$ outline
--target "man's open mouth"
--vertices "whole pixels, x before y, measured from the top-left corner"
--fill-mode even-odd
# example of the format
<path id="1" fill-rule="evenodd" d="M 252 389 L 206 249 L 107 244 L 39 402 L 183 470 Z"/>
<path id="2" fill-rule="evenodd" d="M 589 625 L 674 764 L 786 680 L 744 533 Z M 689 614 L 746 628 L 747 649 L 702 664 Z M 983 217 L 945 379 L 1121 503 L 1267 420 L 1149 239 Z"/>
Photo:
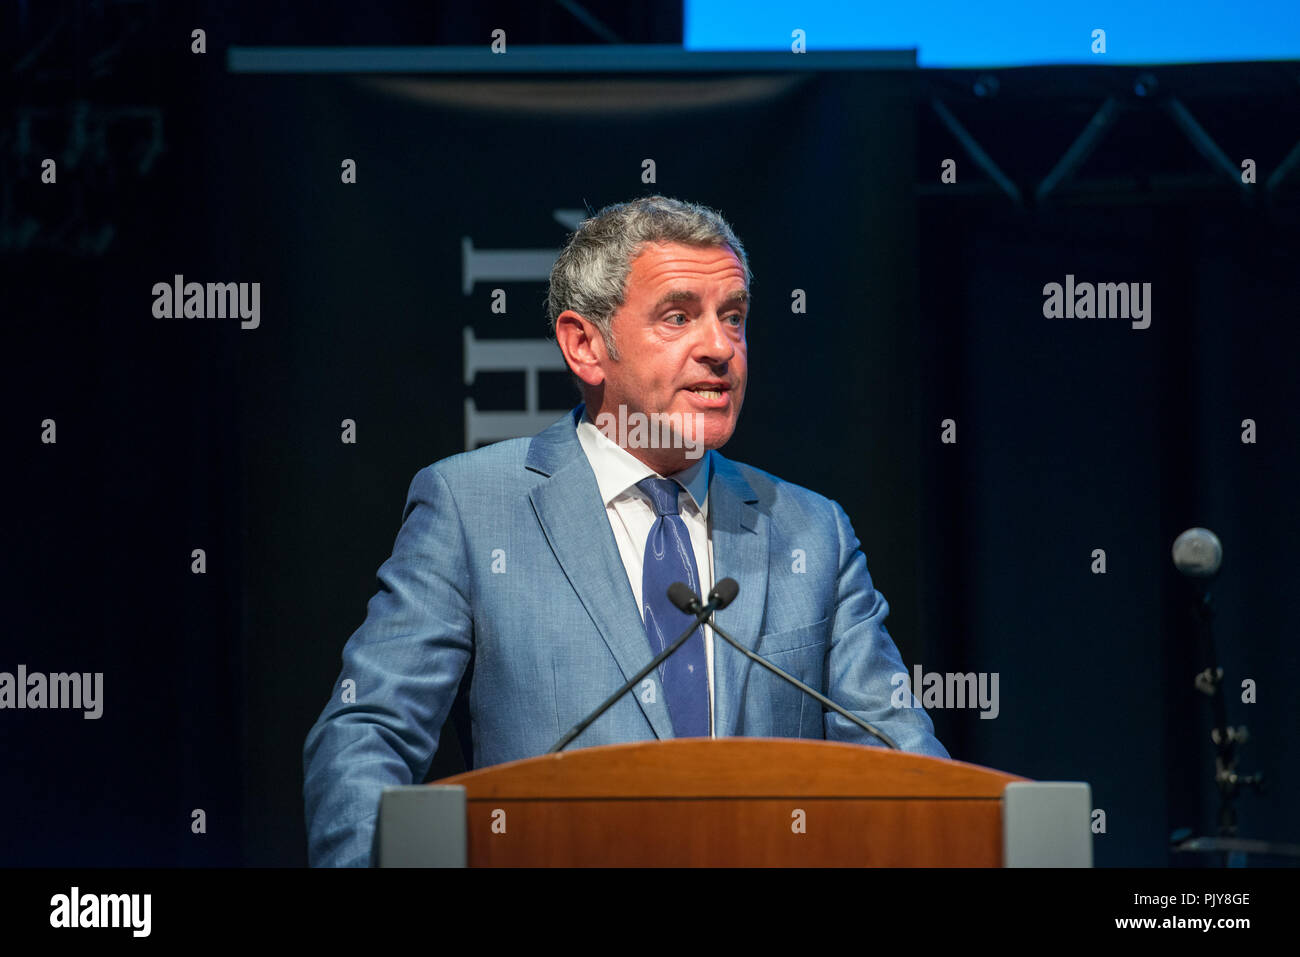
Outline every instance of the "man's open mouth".
<path id="1" fill-rule="evenodd" d="M 702 383 L 687 387 L 687 390 L 703 398 L 710 399 L 716 399 L 721 398 L 723 394 L 729 391 L 730 387 L 724 383 Z"/>

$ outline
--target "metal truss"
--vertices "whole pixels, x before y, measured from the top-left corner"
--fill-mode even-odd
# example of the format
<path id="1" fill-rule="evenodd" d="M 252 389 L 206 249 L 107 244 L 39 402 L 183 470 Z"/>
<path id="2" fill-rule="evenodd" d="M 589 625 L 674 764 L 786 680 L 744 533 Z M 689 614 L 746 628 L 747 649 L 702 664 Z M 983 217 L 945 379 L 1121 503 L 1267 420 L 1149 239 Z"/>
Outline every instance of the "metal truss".
<path id="1" fill-rule="evenodd" d="M 1279 200 L 1282 185 L 1300 164 L 1300 140 L 1296 143 L 1261 184 L 1243 183 L 1242 170 L 1216 141 L 1178 95 L 1157 95 L 1160 84 L 1152 72 L 1141 72 L 1132 83 L 1132 97 L 1125 98 L 1114 90 L 1114 84 L 1097 84 L 1101 102 L 1082 129 L 1032 188 L 1033 205 L 1045 206 L 1060 198 L 1067 185 L 1077 194 L 1111 195 L 1125 184 L 1112 180 L 1081 180 L 1076 176 L 1085 163 L 1102 145 L 1121 117 L 1156 110 L 1164 112 L 1208 166 L 1208 175 L 1141 177 L 1150 187 L 1174 189 L 1196 186 L 1215 188 L 1230 185 L 1244 203 L 1250 204 L 1262 197 Z M 992 184 L 981 192 L 1001 192 L 1016 208 L 1029 205 L 1023 191 L 960 120 L 939 91 L 928 94 L 928 107 L 973 163 L 986 175 Z M 977 101 L 987 102 L 997 94 L 1000 83 L 995 75 L 985 73 L 974 76 L 970 89 Z M 924 195 L 943 195 L 951 187 L 924 183 L 917 190 Z M 951 89 L 954 79 L 959 83 L 966 78 L 955 72 L 943 78 Z M 1211 72 L 1217 67 L 1208 65 L 1200 68 Z M 1249 88 L 1234 91 L 1249 96 Z M 1047 95 L 1059 95 L 1066 91 L 1058 89 Z"/>

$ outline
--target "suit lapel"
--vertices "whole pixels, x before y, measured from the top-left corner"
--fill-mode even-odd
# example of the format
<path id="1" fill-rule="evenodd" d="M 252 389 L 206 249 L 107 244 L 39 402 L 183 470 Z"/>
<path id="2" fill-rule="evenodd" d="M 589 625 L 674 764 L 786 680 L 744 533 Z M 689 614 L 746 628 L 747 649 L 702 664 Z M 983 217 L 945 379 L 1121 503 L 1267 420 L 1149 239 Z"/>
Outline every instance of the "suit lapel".
<path id="1" fill-rule="evenodd" d="M 731 605 L 715 614 L 716 621 L 738 642 L 752 651 L 757 643 L 767 596 L 769 533 L 768 517 L 756 507 L 757 497 L 733 463 L 713 451 L 713 471 L 709 488 L 709 508 L 714 555 L 715 583 L 730 576 L 740 584 L 740 592 Z M 714 635 L 715 707 L 715 734 L 719 737 L 734 735 L 738 726 L 745 685 L 752 663 L 722 639 Z"/>
<path id="2" fill-rule="evenodd" d="M 603 506 L 594 473 L 576 436 L 576 425 L 585 408 L 580 405 L 562 420 L 535 436 L 530 446 L 525 466 L 551 478 L 535 487 L 530 494 L 535 513 L 558 562 L 621 669 L 625 680 L 645 666 L 651 655 L 642 620 Z M 638 688 L 628 692 L 639 705 L 658 738 L 674 738 L 671 720 L 661 693 L 650 703 L 643 701 Z"/>

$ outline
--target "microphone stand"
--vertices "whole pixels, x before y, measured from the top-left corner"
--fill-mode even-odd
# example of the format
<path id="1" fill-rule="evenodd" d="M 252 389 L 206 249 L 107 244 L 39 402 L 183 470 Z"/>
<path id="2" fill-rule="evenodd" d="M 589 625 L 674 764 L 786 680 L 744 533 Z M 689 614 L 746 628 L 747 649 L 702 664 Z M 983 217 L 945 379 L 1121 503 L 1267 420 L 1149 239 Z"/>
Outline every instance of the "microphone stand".
<path id="1" fill-rule="evenodd" d="M 709 626 L 730 645 L 752 661 L 793 685 L 881 741 L 888 747 L 895 750 L 900 750 L 896 742 L 886 735 L 799 680 L 771 663 L 761 656 L 744 647 L 716 624 L 712 617 L 712 611 L 707 605 L 700 609 L 707 618 Z"/>
<path id="2" fill-rule="evenodd" d="M 1223 853 L 1225 866 L 1243 866 L 1248 853 L 1300 858 L 1300 845 L 1241 839 L 1237 837 L 1237 820 L 1234 802 L 1239 790 L 1248 788 L 1260 793 L 1264 787 L 1262 774 L 1241 775 L 1236 771 L 1237 745 L 1245 743 L 1249 738 L 1246 726 L 1233 727 L 1228 724 L 1223 685 L 1224 670 L 1218 666 L 1212 630 L 1215 614 L 1208 583 L 1201 586 L 1193 610 L 1210 662 L 1209 666 L 1195 676 L 1195 689 L 1211 698 L 1214 721 L 1211 737 L 1216 747 L 1214 780 L 1220 797 L 1216 838 L 1192 838 L 1190 829 L 1181 829 L 1172 836 L 1173 852 Z"/>
<path id="3" fill-rule="evenodd" d="M 547 753 L 558 753 L 618 700 L 679 648 L 714 610 L 718 603 L 716 598 L 711 597 L 709 602 L 693 612 L 695 619 L 682 635 L 652 659 L 649 663 L 609 697 L 589 715 L 562 737 Z"/>
<path id="4" fill-rule="evenodd" d="M 1212 631 L 1215 612 L 1208 588 L 1194 607 L 1209 655 L 1210 666 L 1196 676 L 1195 687 L 1212 699 L 1215 726 L 1210 733 L 1216 748 L 1215 782 L 1220 796 L 1217 833 L 1220 838 L 1231 838 L 1237 835 L 1237 818 L 1233 804 L 1239 789 L 1253 788 L 1260 792 L 1263 786 L 1263 774 L 1245 775 L 1236 772 L 1236 745 L 1248 741 L 1248 731 L 1245 726 L 1233 727 L 1228 724 L 1222 679 L 1224 670 L 1218 666 Z"/>

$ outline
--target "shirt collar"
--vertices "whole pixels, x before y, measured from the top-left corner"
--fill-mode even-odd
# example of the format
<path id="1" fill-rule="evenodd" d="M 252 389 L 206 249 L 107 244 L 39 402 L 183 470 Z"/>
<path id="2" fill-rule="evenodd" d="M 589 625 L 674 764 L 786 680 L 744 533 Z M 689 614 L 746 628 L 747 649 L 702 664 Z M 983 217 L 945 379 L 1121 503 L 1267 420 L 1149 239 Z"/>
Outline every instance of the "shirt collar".
<path id="1" fill-rule="evenodd" d="M 577 424 L 577 437 L 593 469 L 603 501 L 606 506 L 644 479 L 650 477 L 660 477 L 657 472 L 610 439 L 584 415 Z M 707 497 L 711 468 L 711 451 L 706 450 L 705 454 L 685 468 L 669 477 L 681 484 L 698 510 L 707 518 Z"/>

